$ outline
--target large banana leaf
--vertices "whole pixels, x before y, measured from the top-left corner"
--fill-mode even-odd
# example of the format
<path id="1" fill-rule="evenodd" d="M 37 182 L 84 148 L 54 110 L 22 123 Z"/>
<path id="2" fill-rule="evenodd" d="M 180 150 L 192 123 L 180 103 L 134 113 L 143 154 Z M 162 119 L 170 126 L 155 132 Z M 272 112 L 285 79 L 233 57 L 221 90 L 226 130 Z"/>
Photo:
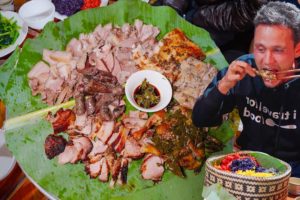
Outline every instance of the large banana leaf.
<path id="1" fill-rule="evenodd" d="M 43 148 L 45 137 L 53 131 L 51 125 L 42 116 L 50 110 L 56 110 L 59 106 L 49 108 L 46 104 L 42 103 L 40 97 L 33 97 L 28 85 L 27 74 L 30 70 L 42 57 L 43 48 L 58 50 L 64 50 L 66 45 L 71 38 L 78 37 L 81 32 L 89 33 L 99 24 L 113 23 L 120 25 L 126 22 L 132 23 L 136 19 L 141 19 L 144 23 L 151 24 L 159 27 L 161 31 L 160 38 L 175 27 L 181 28 L 189 38 L 199 45 L 205 52 L 207 56 L 206 61 L 211 63 L 220 69 L 227 65 L 226 61 L 206 31 L 190 24 L 177 15 L 175 11 L 167 7 L 153 7 L 138 0 L 124 0 L 107 7 L 92 9 L 80 12 L 62 22 L 56 23 L 49 23 L 39 37 L 32 40 L 30 39 L 26 41 L 21 52 L 16 51 L 7 62 L 0 69 L 0 98 L 4 100 L 8 109 L 8 119 L 5 124 L 6 132 L 5 136 L 8 146 L 25 172 L 39 185 L 53 196 L 60 199 L 201 199 L 204 169 L 198 176 L 188 171 L 186 179 L 179 178 L 169 172 L 164 173 L 163 181 L 155 185 L 150 181 L 142 180 L 139 171 L 140 162 L 131 162 L 128 174 L 128 184 L 122 187 L 109 188 L 108 184 L 104 184 L 96 180 L 92 180 L 86 175 L 82 164 L 61 166 L 57 164 L 57 159 L 49 160 L 45 156 Z M 223 135 L 233 135 L 227 123 L 221 127 Z M 61 106 L 70 106 L 74 102 L 70 102 Z"/>

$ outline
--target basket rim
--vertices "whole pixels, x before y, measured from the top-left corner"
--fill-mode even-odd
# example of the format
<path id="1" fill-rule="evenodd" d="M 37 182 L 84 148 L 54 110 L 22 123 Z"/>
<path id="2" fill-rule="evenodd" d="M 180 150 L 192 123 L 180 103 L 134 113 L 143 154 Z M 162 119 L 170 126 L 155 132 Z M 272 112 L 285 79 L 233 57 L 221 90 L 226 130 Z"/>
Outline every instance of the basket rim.
<path id="1" fill-rule="evenodd" d="M 286 162 L 274 157 L 276 159 L 284 165 L 286 166 L 287 170 L 283 173 L 279 175 L 268 177 L 262 177 L 250 176 L 242 175 L 226 171 L 219 169 L 215 167 L 211 164 L 213 161 L 218 160 L 225 156 L 234 154 L 239 153 L 249 153 L 249 154 L 253 153 L 257 153 L 262 154 L 273 157 L 273 156 L 270 155 L 266 153 L 258 151 L 240 151 L 236 152 L 230 153 L 214 156 L 209 157 L 206 161 L 206 167 L 211 168 L 211 170 L 214 170 L 219 173 L 219 174 L 228 176 L 229 175 L 232 177 L 237 178 L 241 178 L 250 180 L 255 181 L 277 181 L 277 180 L 285 178 L 286 176 L 290 176 L 291 172 L 291 166 L 287 163 Z"/>

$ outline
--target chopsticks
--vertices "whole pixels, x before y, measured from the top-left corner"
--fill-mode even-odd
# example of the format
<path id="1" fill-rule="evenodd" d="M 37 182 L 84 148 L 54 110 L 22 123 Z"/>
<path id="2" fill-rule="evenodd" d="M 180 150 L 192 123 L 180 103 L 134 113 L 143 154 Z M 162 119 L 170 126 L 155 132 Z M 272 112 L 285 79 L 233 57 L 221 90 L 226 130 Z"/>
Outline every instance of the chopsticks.
<path id="1" fill-rule="evenodd" d="M 278 80 L 284 80 L 296 78 L 300 78 L 300 75 L 291 75 L 289 76 L 277 77 Z"/>
<path id="2" fill-rule="evenodd" d="M 263 77 L 262 78 L 274 80 L 276 79 L 279 80 L 286 80 L 296 78 L 300 78 L 300 74 L 292 74 L 295 73 L 300 72 L 300 69 L 296 69 L 284 70 L 276 72 L 274 72 L 266 70 L 260 70 L 254 69 L 256 75 Z"/>
<path id="3" fill-rule="evenodd" d="M 276 74 L 280 74 L 289 73 L 293 73 L 300 72 L 300 69 L 291 69 L 289 70 L 284 70 L 276 72 Z"/>
<path id="4" fill-rule="evenodd" d="M 296 78 L 300 78 L 300 75 L 298 74 L 292 74 L 295 73 L 300 72 L 300 69 L 292 69 L 288 70 L 284 70 L 276 72 L 276 76 L 278 80 L 284 80 Z"/>

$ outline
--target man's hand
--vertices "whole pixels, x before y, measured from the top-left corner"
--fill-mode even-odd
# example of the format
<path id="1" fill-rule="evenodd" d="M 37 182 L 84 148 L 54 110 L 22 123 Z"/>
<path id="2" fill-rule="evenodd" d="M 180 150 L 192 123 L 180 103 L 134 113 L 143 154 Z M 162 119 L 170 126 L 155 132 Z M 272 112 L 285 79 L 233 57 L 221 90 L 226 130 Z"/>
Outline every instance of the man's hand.
<path id="1" fill-rule="evenodd" d="M 218 86 L 218 90 L 223 94 L 228 94 L 226 93 L 238 83 L 236 82 L 238 82 L 244 78 L 246 74 L 251 75 L 249 76 L 255 77 L 256 75 L 252 67 L 247 63 L 243 61 L 236 61 L 238 60 L 234 61 L 229 65 L 228 70 L 224 77 L 220 80 Z"/>

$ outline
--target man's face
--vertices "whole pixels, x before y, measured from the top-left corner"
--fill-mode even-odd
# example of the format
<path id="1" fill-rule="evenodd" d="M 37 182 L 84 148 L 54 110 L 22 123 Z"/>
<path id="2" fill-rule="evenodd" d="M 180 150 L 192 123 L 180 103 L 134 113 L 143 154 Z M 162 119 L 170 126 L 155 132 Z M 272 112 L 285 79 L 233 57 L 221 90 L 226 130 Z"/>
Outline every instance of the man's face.
<path id="1" fill-rule="evenodd" d="M 268 70 L 272 72 L 279 72 L 277 71 L 292 69 L 294 64 L 295 54 L 295 46 L 293 38 L 293 32 L 288 28 L 283 26 L 275 25 L 258 25 L 255 30 L 254 41 L 254 56 L 258 69 Z M 266 87 L 273 88 L 283 83 L 283 80 L 273 80 L 263 79 L 264 83 Z"/>

